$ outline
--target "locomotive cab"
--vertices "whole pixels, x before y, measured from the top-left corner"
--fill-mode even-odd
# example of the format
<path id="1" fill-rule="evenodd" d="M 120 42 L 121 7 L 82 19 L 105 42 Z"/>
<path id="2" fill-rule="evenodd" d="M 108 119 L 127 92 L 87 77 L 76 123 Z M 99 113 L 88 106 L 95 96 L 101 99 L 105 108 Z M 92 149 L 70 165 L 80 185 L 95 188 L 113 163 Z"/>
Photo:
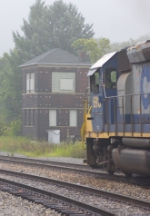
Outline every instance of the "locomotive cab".
<path id="1" fill-rule="evenodd" d="M 107 54 L 104 59 L 103 59 L 94 65 L 93 66 L 89 71 L 88 75 L 90 79 L 90 92 L 91 102 L 90 106 L 92 106 L 91 114 L 93 131 L 96 133 L 98 132 L 102 132 L 104 129 L 105 124 L 106 120 L 106 103 L 107 97 L 117 96 L 117 80 L 119 76 L 119 74 L 117 70 L 117 54 L 115 53 L 110 53 L 112 54 Z M 111 121 L 113 122 L 113 101 L 110 101 L 110 105 L 111 109 L 109 107 L 110 117 Z"/>

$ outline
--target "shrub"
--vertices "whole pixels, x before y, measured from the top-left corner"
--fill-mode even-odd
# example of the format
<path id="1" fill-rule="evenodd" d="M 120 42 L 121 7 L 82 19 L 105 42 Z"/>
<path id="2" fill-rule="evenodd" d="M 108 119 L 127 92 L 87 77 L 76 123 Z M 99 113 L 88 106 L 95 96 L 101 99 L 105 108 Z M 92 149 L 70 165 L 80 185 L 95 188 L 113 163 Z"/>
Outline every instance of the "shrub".
<path id="1" fill-rule="evenodd" d="M 20 136 L 21 134 L 21 128 L 22 124 L 21 119 L 17 119 L 19 120 L 15 120 L 11 122 L 10 121 L 10 126 L 6 128 L 6 129 L 3 134 L 3 135 L 8 136 Z"/>
<path id="2" fill-rule="evenodd" d="M 27 138 L 19 137 L 14 137 L 2 136 L 4 137 L 0 137 L 0 150 L 10 153 L 10 155 L 14 155 L 14 153 L 19 153 L 23 154 L 27 156 L 38 157 L 36 156 L 57 157 L 66 157 L 81 158 L 85 158 L 86 152 L 86 151 L 82 149 L 82 146 L 80 142 L 70 143 L 69 144 L 65 143 L 65 142 L 58 145 L 56 144 L 51 144 L 45 141 L 41 142 L 37 141 L 33 141 Z"/>

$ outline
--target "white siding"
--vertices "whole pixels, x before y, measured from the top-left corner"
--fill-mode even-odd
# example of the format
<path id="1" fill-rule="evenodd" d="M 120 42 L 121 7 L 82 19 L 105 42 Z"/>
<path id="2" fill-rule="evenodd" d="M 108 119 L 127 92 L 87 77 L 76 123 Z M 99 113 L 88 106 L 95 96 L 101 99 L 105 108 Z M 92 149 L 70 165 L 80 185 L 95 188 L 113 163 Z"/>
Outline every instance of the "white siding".
<path id="1" fill-rule="evenodd" d="M 56 110 L 49 110 L 49 126 L 57 126 L 57 115 Z"/>
<path id="2" fill-rule="evenodd" d="M 70 110 L 70 126 L 72 126 L 76 127 L 77 125 L 77 111 L 75 110 Z"/>

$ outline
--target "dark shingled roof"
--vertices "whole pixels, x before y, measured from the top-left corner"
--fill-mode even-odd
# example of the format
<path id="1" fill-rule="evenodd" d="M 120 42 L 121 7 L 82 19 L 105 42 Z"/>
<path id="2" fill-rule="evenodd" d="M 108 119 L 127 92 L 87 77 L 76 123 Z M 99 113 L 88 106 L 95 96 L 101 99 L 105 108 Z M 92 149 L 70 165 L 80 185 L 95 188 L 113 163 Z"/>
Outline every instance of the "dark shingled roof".
<path id="1" fill-rule="evenodd" d="M 85 66 L 90 67 L 91 65 L 92 64 L 88 61 L 80 61 L 78 57 L 66 51 L 62 50 L 58 48 L 56 48 L 36 57 L 33 59 L 19 66 L 22 67 L 36 65 L 46 65 L 51 66 L 49 65 L 60 66 Z"/>

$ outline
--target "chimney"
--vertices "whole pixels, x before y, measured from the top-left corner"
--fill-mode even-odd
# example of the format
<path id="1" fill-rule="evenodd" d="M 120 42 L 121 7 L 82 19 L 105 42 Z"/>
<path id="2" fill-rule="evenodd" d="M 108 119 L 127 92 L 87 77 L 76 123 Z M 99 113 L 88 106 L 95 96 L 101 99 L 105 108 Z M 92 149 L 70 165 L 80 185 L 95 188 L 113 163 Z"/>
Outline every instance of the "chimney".
<path id="1" fill-rule="evenodd" d="M 87 61 L 88 57 L 86 53 L 87 52 L 83 52 L 83 51 L 79 53 L 79 60 L 82 61 Z"/>

